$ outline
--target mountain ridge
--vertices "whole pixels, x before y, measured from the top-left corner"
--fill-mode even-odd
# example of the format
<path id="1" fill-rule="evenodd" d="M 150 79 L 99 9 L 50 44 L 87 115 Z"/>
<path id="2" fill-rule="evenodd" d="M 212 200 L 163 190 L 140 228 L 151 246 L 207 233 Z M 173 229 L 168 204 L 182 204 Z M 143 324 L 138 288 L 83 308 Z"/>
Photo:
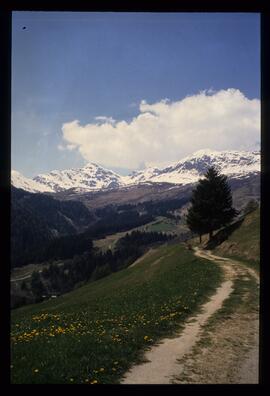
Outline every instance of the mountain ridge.
<path id="1" fill-rule="evenodd" d="M 59 192 L 72 189 L 76 192 L 83 192 L 98 191 L 122 188 L 140 184 L 163 183 L 169 183 L 177 185 L 184 185 L 197 182 L 204 174 L 210 166 L 216 166 L 221 172 L 229 177 L 238 178 L 246 177 L 252 174 L 258 174 L 260 171 L 260 151 L 239 151 L 233 150 L 219 151 L 207 149 L 202 149 L 186 157 L 179 161 L 173 162 L 168 166 L 163 168 L 153 167 L 149 167 L 143 170 L 135 171 L 127 176 L 122 176 L 95 163 L 89 163 L 80 168 L 74 168 L 63 170 L 54 170 L 46 174 L 40 174 L 31 179 L 25 177 L 16 171 L 12 171 L 12 184 L 16 187 L 32 192 Z"/>

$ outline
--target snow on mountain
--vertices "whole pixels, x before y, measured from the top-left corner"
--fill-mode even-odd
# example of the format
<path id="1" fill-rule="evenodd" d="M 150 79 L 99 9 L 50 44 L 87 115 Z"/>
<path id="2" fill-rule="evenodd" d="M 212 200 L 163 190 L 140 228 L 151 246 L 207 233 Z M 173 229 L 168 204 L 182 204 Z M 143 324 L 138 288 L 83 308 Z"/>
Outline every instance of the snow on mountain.
<path id="1" fill-rule="evenodd" d="M 43 185 L 39 183 L 32 179 L 28 178 L 24 176 L 16 170 L 12 170 L 11 173 L 11 182 L 14 187 L 20 188 L 30 192 L 36 193 L 37 192 L 52 192 L 54 191 L 51 187 Z"/>
<path id="2" fill-rule="evenodd" d="M 66 190 L 71 188 L 75 188 L 80 192 L 84 191 L 99 190 L 106 188 L 116 188 L 122 185 L 121 176 L 110 170 L 108 170 L 100 166 L 93 163 L 88 163 L 87 165 L 81 168 L 66 170 L 59 170 L 52 171 L 47 174 L 42 174 L 34 177 L 34 181 L 35 181 L 45 186 L 48 186 L 56 192 Z"/>
<path id="3" fill-rule="evenodd" d="M 126 184 L 136 184 L 146 182 L 166 182 L 178 184 L 187 184 L 197 182 L 204 174 L 210 166 L 215 166 L 224 174 L 230 177 L 238 178 L 247 176 L 252 173 L 256 173 L 260 172 L 260 152 L 258 151 L 249 152 L 241 151 L 215 151 L 207 149 L 203 150 L 200 150 L 178 162 L 175 162 L 171 165 L 163 169 L 155 168 L 150 168 L 136 172 L 126 178 Z"/>
<path id="4" fill-rule="evenodd" d="M 121 176 L 110 170 L 104 168 L 94 163 L 90 163 L 83 167 L 75 169 L 65 170 L 56 170 L 46 174 L 41 174 L 37 176 L 32 180 L 26 178 L 17 172 L 12 170 L 12 184 L 17 187 L 34 192 L 57 192 L 73 188 L 74 192 L 83 192 L 126 187 L 143 183 L 164 183 L 181 184 L 183 185 L 197 182 L 205 173 L 210 166 L 215 166 L 224 174 L 230 177 L 237 178 L 242 178 L 252 174 L 260 173 L 260 151 L 249 152 L 241 151 L 215 151 L 207 149 L 198 151 L 187 157 L 164 168 L 150 167 L 144 170 L 137 171 L 128 176 Z"/>

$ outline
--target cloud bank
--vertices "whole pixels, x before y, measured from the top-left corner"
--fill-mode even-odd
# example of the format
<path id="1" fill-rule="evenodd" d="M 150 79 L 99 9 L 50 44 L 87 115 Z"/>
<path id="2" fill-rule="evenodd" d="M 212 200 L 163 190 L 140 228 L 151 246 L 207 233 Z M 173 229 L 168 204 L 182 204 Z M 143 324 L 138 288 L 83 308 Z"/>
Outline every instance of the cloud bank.
<path id="1" fill-rule="evenodd" d="M 129 122 L 124 120 L 116 121 L 110 117 L 102 116 L 96 117 L 95 123 L 83 125 L 77 120 L 63 124 L 62 129 L 64 145 L 59 146 L 59 150 L 78 150 L 84 159 L 90 162 L 96 162 L 108 167 L 118 167 L 136 169 L 144 162 L 147 166 L 162 164 L 178 160 L 198 150 L 205 148 L 216 150 L 250 150 L 259 149 L 260 139 L 260 101 L 256 99 L 248 99 L 243 93 L 236 89 L 229 89 L 216 92 L 210 91 L 203 91 L 196 95 L 189 96 L 180 101 L 170 102 L 167 98 L 156 103 L 150 104 L 142 100 L 139 107 L 140 113 Z"/>

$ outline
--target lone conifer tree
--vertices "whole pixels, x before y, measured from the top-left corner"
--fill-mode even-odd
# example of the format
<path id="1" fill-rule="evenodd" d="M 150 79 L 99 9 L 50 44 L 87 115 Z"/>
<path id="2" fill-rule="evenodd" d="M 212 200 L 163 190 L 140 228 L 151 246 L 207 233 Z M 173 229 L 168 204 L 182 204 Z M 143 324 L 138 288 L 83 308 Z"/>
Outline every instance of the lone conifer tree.
<path id="1" fill-rule="evenodd" d="M 211 239 L 213 235 L 213 231 L 218 229 L 223 226 L 229 224 L 238 212 L 232 207 L 232 197 L 230 188 L 227 181 L 227 177 L 219 173 L 219 171 L 213 167 L 210 167 L 205 175 L 205 178 L 200 180 L 192 195 L 191 202 L 191 206 L 188 212 L 187 219 L 187 224 L 191 231 L 199 234 L 201 243 L 201 235 L 204 233 L 209 233 L 209 239 Z"/>

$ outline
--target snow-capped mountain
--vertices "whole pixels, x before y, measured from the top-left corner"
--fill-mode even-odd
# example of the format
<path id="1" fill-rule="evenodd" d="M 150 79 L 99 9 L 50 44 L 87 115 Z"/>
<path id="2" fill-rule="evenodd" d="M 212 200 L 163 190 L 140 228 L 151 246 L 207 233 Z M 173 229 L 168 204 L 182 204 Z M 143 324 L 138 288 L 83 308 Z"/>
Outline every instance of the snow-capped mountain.
<path id="1" fill-rule="evenodd" d="M 136 172 L 126 178 L 126 184 L 136 184 L 146 182 L 165 182 L 183 185 L 196 182 L 202 177 L 210 166 L 216 166 L 221 172 L 229 177 L 240 178 L 252 174 L 260 172 L 260 152 L 258 151 L 249 152 L 241 151 L 215 151 L 206 149 L 204 150 L 200 150 L 189 156 L 163 169 L 157 168 L 148 168 L 144 170 Z"/>
<path id="2" fill-rule="evenodd" d="M 41 184 L 32 179 L 28 178 L 24 176 L 16 170 L 12 170 L 11 173 L 11 181 L 13 186 L 31 192 L 35 193 L 38 192 L 54 192 L 54 190 L 50 187 L 46 185 Z"/>
<path id="3" fill-rule="evenodd" d="M 100 190 L 106 188 L 116 188 L 122 185 L 122 177 L 114 172 L 106 169 L 96 164 L 92 163 L 89 163 L 85 166 L 80 168 L 67 170 L 58 170 L 52 171 L 47 174 L 41 174 L 33 178 L 33 180 L 44 186 L 48 186 L 50 188 L 55 192 L 66 190 L 72 188 L 78 189 L 78 192 L 96 190 Z"/>
<path id="4" fill-rule="evenodd" d="M 56 170 L 46 174 L 41 174 L 31 179 L 27 179 L 16 171 L 12 171 L 12 184 L 17 187 L 33 192 L 58 192 L 71 189 L 75 192 L 81 192 L 94 191 L 124 187 L 128 187 L 144 183 L 168 183 L 184 185 L 197 182 L 201 178 L 210 166 L 215 166 L 224 174 L 231 178 L 241 178 L 260 173 L 260 151 L 249 152 L 241 151 L 215 151 L 206 149 L 198 151 L 187 157 L 164 168 L 149 168 L 139 171 L 134 172 L 128 176 L 121 176 L 112 171 L 92 163 L 80 168 L 67 170 Z"/>

